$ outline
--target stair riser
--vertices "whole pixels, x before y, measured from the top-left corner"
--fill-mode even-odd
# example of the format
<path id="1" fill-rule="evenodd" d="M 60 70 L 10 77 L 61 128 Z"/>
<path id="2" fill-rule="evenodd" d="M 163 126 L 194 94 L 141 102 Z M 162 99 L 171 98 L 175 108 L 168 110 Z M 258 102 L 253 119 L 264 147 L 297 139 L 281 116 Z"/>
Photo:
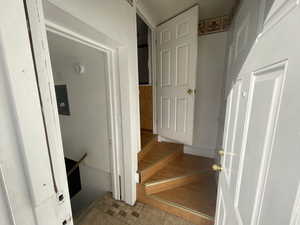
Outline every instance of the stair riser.
<path id="1" fill-rule="evenodd" d="M 145 193 L 148 195 L 153 194 L 164 191 L 179 187 L 185 185 L 192 183 L 198 182 L 202 179 L 207 176 L 207 173 L 200 173 L 196 174 L 193 174 L 176 178 L 177 179 L 169 179 L 165 181 L 156 183 L 149 185 L 145 184 Z"/>
<path id="2" fill-rule="evenodd" d="M 158 171 L 162 169 L 170 162 L 178 157 L 180 157 L 183 153 L 183 151 L 181 149 L 180 151 L 176 151 L 163 159 L 157 162 L 148 168 L 141 171 L 140 172 L 140 183 L 142 183 L 144 182 L 152 176 Z"/>

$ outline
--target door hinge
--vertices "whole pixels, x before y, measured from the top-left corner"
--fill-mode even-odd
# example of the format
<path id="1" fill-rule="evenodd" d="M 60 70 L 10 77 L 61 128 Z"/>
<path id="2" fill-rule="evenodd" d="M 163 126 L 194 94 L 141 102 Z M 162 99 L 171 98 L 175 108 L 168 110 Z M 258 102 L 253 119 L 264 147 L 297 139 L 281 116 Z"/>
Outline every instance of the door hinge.
<path id="1" fill-rule="evenodd" d="M 59 204 L 63 204 L 65 200 L 65 197 L 63 193 L 62 192 L 58 192 L 57 195 L 57 200 Z"/>
<path id="2" fill-rule="evenodd" d="M 63 225 L 67 225 L 68 224 L 72 221 L 72 217 L 70 215 L 68 218 L 63 220 L 61 224 Z"/>

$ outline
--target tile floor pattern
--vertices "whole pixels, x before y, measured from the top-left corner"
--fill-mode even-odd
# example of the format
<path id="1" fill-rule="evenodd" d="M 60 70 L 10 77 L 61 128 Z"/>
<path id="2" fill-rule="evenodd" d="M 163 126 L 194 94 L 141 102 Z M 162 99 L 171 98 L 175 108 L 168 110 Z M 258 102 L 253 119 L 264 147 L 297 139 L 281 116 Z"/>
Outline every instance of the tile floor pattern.
<path id="1" fill-rule="evenodd" d="M 105 197 L 99 200 L 94 202 L 81 217 L 77 220 L 76 225 L 193 225 L 193 224 L 173 215 L 167 213 L 158 209 L 153 208 L 147 205 L 137 202 L 135 206 L 129 206 L 122 202 L 111 199 L 111 195 L 106 195 Z"/>

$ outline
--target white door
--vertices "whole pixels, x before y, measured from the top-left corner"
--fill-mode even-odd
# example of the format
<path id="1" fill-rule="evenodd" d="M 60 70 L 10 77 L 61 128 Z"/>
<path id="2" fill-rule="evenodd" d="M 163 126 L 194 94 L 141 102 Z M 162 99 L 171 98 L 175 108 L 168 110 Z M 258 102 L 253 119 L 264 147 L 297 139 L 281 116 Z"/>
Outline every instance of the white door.
<path id="1" fill-rule="evenodd" d="M 72 225 L 68 189 L 64 190 L 60 184 L 60 181 L 54 179 L 52 172 L 47 143 L 36 77 L 27 24 L 24 2 L 19 0 L 0 0 L 0 112 L 0 225 L 52 225 L 65 224 Z M 34 1 L 35 6 L 41 1 Z M 64 167 L 61 171 L 65 171 Z"/>
<path id="2" fill-rule="evenodd" d="M 229 62 L 229 73 L 234 83 L 228 92 L 224 139 L 223 143 L 224 151 L 221 162 L 223 170 L 220 172 L 216 220 L 215 225 L 300 225 L 300 219 L 300 132 L 300 103 L 299 99 L 300 81 L 300 47 L 299 43 L 300 37 L 300 12 L 299 1 L 293 0 L 268 0 L 264 1 L 242 1 L 240 10 L 235 19 L 233 31 L 233 40 Z M 260 33 L 258 38 L 252 38 L 251 34 L 257 36 L 258 28 Z"/>
<path id="3" fill-rule="evenodd" d="M 157 29 L 157 90 L 157 98 L 156 102 L 157 118 L 157 130 L 159 135 L 182 143 L 191 145 L 193 137 L 194 109 L 197 62 L 198 40 L 198 6 L 196 6 L 161 25 Z"/>

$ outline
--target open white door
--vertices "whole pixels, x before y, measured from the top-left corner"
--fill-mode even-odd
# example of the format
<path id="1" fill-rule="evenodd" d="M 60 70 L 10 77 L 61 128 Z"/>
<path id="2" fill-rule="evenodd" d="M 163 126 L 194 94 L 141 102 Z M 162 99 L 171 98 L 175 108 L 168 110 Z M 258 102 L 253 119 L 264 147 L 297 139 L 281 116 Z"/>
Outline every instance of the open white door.
<path id="1" fill-rule="evenodd" d="M 232 46 L 236 46 L 234 57 L 229 61 L 233 62 L 229 70 L 232 75 L 238 75 L 230 92 L 227 99 L 227 110 L 222 157 L 222 170 L 220 174 L 216 221 L 215 225 L 300 225 L 300 188 L 299 184 L 300 172 L 299 158 L 300 134 L 300 103 L 299 99 L 300 81 L 299 70 L 300 48 L 299 44 L 300 36 L 300 30 L 295 28 L 300 27 L 300 12 L 299 1 L 273 0 L 275 1 L 243 1 L 241 9 L 236 18 Z M 253 38 L 253 46 L 248 46 L 249 54 L 244 55 L 243 47 L 250 35 L 258 34 L 256 33 L 260 17 L 262 32 L 257 39 Z M 238 64 L 240 58 L 246 59 L 241 68 Z M 266 9 L 261 11 L 261 16 L 257 13 L 261 9 Z"/>
<path id="2" fill-rule="evenodd" d="M 25 1 L 15 0 L 6 1 L 1 0 L 0 17 L 0 122 L 0 225 L 15 225 L 19 224 L 34 225 L 55 225 L 62 224 L 73 225 L 72 216 L 66 180 L 65 168 L 62 159 L 60 168 L 65 179 L 61 181 L 53 177 L 44 124 L 36 77 L 36 69 L 31 47 L 28 26 L 27 13 L 28 8 L 24 5 Z M 41 6 L 41 1 L 30 1 L 35 10 Z M 33 14 L 37 16 L 37 11 Z"/>
<path id="3" fill-rule="evenodd" d="M 197 63 L 198 41 L 198 6 L 196 6 L 161 25 L 157 29 L 157 99 L 156 103 L 157 117 L 157 131 L 160 136 L 171 139 L 178 142 L 191 145 L 193 138 L 194 109 Z"/>

